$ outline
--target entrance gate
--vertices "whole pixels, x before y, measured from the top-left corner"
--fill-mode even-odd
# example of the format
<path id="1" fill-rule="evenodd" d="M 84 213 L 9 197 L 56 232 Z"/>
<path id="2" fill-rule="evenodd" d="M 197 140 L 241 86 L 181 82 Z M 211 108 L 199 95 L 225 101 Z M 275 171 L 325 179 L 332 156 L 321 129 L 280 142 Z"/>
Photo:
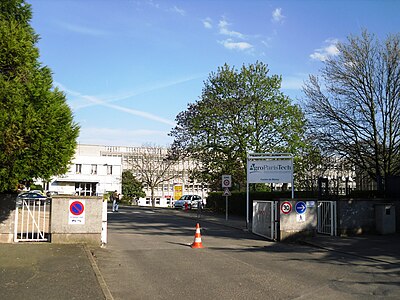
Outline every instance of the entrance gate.
<path id="1" fill-rule="evenodd" d="M 272 240 L 277 240 L 277 202 L 273 201 L 263 201 L 255 200 L 253 203 L 253 211 L 252 228 L 252 232 L 256 234 Z"/>
<path id="2" fill-rule="evenodd" d="M 336 202 L 334 201 L 318 201 L 317 218 L 317 232 L 323 234 L 331 235 L 332 236 L 336 236 L 337 234 L 336 229 L 337 225 L 336 216 Z"/>
<path id="3" fill-rule="evenodd" d="M 49 241 L 50 227 L 50 206 L 51 200 L 33 199 L 23 199 L 17 200 L 16 207 L 15 215 L 14 236 L 14 242 L 27 241 L 34 241 L 38 242 L 43 241 Z"/>

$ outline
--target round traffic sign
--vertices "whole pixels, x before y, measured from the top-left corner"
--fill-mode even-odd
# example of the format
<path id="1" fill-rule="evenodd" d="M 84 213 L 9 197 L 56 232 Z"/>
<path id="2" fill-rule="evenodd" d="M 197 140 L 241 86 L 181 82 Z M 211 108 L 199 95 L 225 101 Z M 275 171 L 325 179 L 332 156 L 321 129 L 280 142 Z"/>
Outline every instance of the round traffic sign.
<path id="1" fill-rule="evenodd" d="M 231 175 L 222 175 L 222 188 L 230 188 L 232 184 L 232 180 Z"/>
<path id="2" fill-rule="evenodd" d="M 295 207 L 296 211 L 298 214 L 302 214 L 305 213 L 306 209 L 307 208 L 305 203 L 302 201 L 298 201 L 300 202 L 297 202 Z"/>
<path id="3" fill-rule="evenodd" d="M 285 214 L 289 214 L 291 212 L 292 208 L 292 204 L 290 202 L 286 201 L 282 203 L 281 206 L 281 212 Z"/>
<path id="4" fill-rule="evenodd" d="M 82 214 L 84 210 L 84 206 L 82 202 L 78 201 L 75 201 L 70 204 L 70 211 L 72 215 L 78 216 Z"/>

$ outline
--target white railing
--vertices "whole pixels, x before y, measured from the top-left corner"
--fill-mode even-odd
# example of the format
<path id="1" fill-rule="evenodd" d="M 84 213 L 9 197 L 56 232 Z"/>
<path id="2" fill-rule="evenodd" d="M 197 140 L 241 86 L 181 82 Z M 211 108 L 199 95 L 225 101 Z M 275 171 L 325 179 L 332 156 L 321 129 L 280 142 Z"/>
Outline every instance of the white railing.
<path id="1" fill-rule="evenodd" d="M 50 216 L 50 199 L 18 199 L 16 205 L 15 217 L 14 236 L 14 242 L 27 241 L 48 241 L 50 228 L 49 224 Z"/>
<path id="2" fill-rule="evenodd" d="M 327 234 L 332 236 L 336 236 L 337 235 L 336 206 L 336 202 L 334 201 L 318 201 L 317 220 L 317 232 L 323 234 Z"/>

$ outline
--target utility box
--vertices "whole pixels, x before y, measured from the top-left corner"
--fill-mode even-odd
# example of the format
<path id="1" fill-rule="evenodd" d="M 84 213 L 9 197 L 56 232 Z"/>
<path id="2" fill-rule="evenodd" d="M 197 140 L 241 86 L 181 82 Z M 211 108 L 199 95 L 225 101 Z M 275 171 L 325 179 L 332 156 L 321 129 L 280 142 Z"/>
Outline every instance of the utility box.
<path id="1" fill-rule="evenodd" d="M 383 203 L 381 204 L 375 204 L 375 211 L 376 231 L 380 234 L 391 234 L 396 232 L 395 206 L 393 203 Z"/>

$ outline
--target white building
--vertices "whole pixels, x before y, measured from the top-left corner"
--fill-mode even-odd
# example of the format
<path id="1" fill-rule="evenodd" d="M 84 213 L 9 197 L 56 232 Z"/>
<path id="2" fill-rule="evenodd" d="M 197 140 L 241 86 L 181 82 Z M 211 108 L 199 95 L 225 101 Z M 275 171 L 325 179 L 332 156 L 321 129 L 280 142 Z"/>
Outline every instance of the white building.
<path id="1" fill-rule="evenodd" d="M 103 195 L 104 193 L 117 190 L 122 195 L 122 171 L 132 169 L 132 161 L 153 151 L 162 151 L 161 155 L 166 155 L 167 148 L 149 147 L 134 147 L 93 145 L 81 144 L 77 146 L 74 158 L 68 172 L 64 175 L 53 178 L 49 183 L 44 184 L 44 189 L 61 194 L 76 194 L 84 196 L 97 195 Z M 196 194 L 205 198 L 208 193 L 208 186 L 189 178 L 196 165 L 193 161 L 187 160 L 180 160 L 169 170 L 167 175 L 169 179 L 162 182 L 155 189 L 154 193 L 154 198 L 179 199 L 182 194 Z M 150 188 L 144 183 L 144 191 L 148 199 L 151 195 Z M 142 175 L 134 171 L 134 175 L 138 178 Z M 160 159 L 157 155 L 153 159 Z"/>
<path id="2" fill-rule="evenodd" d="M 114 157 L 120 157 L 122 161 L 123 170 L 131 170 L 134 176 L 140 180 L 143 174 L 139 173 L 143 170 L 148 175 L 156 175 L 157 169 L 161 172 L 162 167 L 158 169 L 156 166 L 162 164 L 162 160 L 166 157 L 168 149 L 160 147 L 144 147 L 106 146 L 79 145 L 81 153 L 96 152 L 101 156 Z M 203 198 L 207 197 L 209 189 L 207 184 L 198 181 L 192 176 L 199 163 L 189 159 L 181 159 L 169 167 L 168 171 L 163 174 L 163 180 L 154 188 L 154 197 L 160 199 L 164 198 L 178 200 L 183 194 L 194 194 L 199 195 Z M 144 190 L 147 199 L 151 197 L 151 191 L 144 181 Z"/>
<path id="3" fill-rule="evenodd" d="M 117 190 L 118 193 L 121 193 L 122 166 L 120 157 L 107 157 L 95 155 L 81 155 L 78 146 L 78 148 L 68 172 L 61 176 L 55 177 L 49 182 L 44 185 L 45 190 L 61 194 L 87 196 L 102 195 L 108 192 Z"/>

